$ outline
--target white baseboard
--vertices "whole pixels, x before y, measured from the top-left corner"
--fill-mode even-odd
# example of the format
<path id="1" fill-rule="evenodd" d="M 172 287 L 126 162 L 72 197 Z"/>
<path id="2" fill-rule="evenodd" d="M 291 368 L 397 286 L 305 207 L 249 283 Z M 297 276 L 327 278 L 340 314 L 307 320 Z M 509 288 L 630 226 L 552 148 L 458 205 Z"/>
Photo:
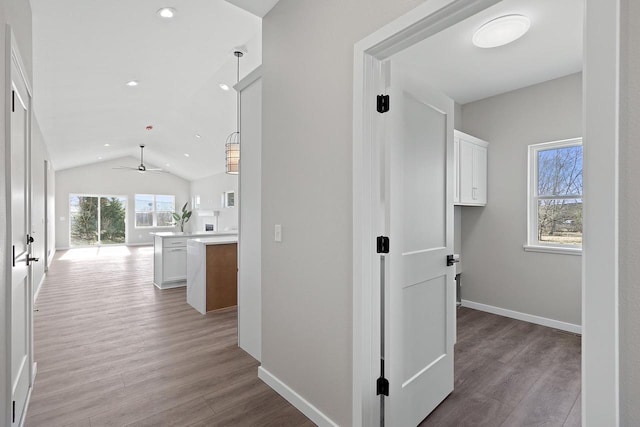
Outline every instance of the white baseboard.
<path id="1" fill-rule="evenodd" d="M 46 278 L 46 272 L 42 277 L 36 291 L 34 295 L 34 303 L 37 301 L 39 294 L 43 286 L 45 278 Z"/>
<path id="2" fill-rule="evenodd" d="M 493 306 L 462 299 L 462 306 L 502 316 L 524 321 L 544 326 L 566 331 L 577 334 L 582 334 L 582 329 L 581 325 L 572 324 L 556 320 L 533 315 Z"/>
<path id="3" fill-rule="evenodd" d="M 317 425 L 321 427 L 337 427 L 339 426 L 317 408 L 264 368 L 261 365 L 258 369 L 258 377 L 284 398 Z"/>

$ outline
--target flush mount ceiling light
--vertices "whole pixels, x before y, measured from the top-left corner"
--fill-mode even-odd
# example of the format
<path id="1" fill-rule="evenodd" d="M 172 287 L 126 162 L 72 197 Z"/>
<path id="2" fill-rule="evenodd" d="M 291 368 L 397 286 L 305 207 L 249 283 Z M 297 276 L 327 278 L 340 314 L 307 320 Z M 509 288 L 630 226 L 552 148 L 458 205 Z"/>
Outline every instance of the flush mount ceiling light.
<path id="1" fill-rule="evenodd" d="M 190 157 L 191 156 L 187 153 L 184 153 L 185 158 L 186 157 Z"/>
<path id="2" fill-rule="evenodd" d="M 201 137 L 201 135 L 199 134 L 195 134 L 195 138 L 198 139 L 202 138 Z"/>
<path id="3" fill-rule="evenodd" d="M 134 87 L 139 85 L 139 82 L 135 80 L 131 80 L 131 81 L 126 82 L 126 85 L 130 87 Z"/>
<path id="4" fill-rule="evenodd" d="M 487 22 L 475 31 L 472 41 L 475 46 L 482 48 L 492 48 L 505 45 L 514 41 L 526 34 L 530 27 L 530 21 L 528 17 L 516 14 L 499 17 Z"/>
<path id="5" fill-rule="evenodd" d="M 228 85 L 223 83 L 220 83 L 219 86 L 222 90 L 227 91 L 230 89 Z"/>
<path id="6" fill-rule="evenodd" d="M 104 146 L 104 147 L 108 147 L 111 145 L 109 143 L 105 143 Z"/>
<path id="7" fill-rule="evenodd" d="M 174 17 L 176 12 L 177 11 L 173 8 L 169 7 L 163 7 L 157 11 L 158 16 L 165 19 L 170 19 Z"/>

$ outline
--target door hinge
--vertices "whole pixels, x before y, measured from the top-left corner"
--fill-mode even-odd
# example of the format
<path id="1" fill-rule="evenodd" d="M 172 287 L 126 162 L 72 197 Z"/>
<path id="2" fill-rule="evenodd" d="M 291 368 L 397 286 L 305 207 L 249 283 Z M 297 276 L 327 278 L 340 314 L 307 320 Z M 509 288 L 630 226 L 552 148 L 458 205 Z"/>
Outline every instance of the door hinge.
<path id="1" fill-rule="evenodd" d="M 377 395 L 380 395 L 389 396 L 389 381 L 383 376 L 385 375 L 384 370 L 384 359 L 380 359 L 381 364 L 380 367 L 381 372 L 380 374 L 381 376 L 377 379 L 376 384 L 376 391 Z"/>
<path id="2" fill-rule="evenodd" d="M 12 112 L 15 112 L 15 91 L 12 90 Z"/>
<path id="3" fill-rule="evenodd" d="M 382 113 L 388 112 L 389 110 L 389 104 L 390 100 L 389 95 L 385 95 L 381 94 L 382 95 L 377 95 L 377 112 Z"/>
<path id="4" fill-rule="evenodd" d="M 389 253 L 389 247 L 390 243 L 389 242 L 389 237 L 383 236 L 378 236 L 377 239 L 377 253 Z"/>
<path id="5" fill-rule="evenodd" d="M 16 409 L 16 403 L 15 399 L 12 403 L 12 423 L 15 423 Z"/>
<path id="6" fill-rule="evenodd" d="M 12 261 L 12 265 L 14 268 L 16 264 L 15 263 L 15 245 L 13 245 L 12 248 L 12 257 L 13 263 Z"/>
<path id="7" fill-rule="evenodd" d="M 377 395 L 380 395 L 389 396 L 389 382 L 385 377 L 381 377 L 377 379 L 376 389 L 377 387 Z"/>

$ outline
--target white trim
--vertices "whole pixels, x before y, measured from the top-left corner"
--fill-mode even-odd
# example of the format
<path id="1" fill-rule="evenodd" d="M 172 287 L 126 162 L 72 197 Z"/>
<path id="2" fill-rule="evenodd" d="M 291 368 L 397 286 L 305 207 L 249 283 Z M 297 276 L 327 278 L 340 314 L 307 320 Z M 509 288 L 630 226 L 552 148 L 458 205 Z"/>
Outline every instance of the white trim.
<path id="1" fill-rule="evenodd" d="M 45 272 L 42 277 L 35 293 L 33 297 L 34 304 L 37 301 L 39 294 L 42 288 L 47 274 Z"/>
<path id="2" fill-rule="evenodd" d="M 258 377 L 289 402 L 298 409 L 306 416 L 317 425 L 321 427 L 338 427 L 338 424 L 334 422 L 317 408 L 288 386 L 274 375 L 261 366 L 258 369 Z"/>
<path id="3" fill-rule="evenodd" d="M 352 425 L 358 426 L 379 424 L 380 401 L 375 395 L 375 379 L 379 374 L 379 291 L 371 284 L 380 283 L 379 261 L 374 249 L 374 237 L 383 231 L 383 220 L 380 213 L 379 145 L 382 141 L 380 121 L 384 120 L 375 111 L 373 101 L 376 95 L 385 90 L 385 66 L 382 61 L 392 55 L 499 2 L 501 0 L 431 0 L 422 4 L 363 39 L 354 45 L 353 144 L 352 158 L 353 180 L 353 220 L 353 274 Z"/>
<path id="4" fill-rule="evenodd" d="M 582 305 L 583 309 L 582 370 L 582 419 L 584 427 L 615 426 L 619 425 L 618 237 L 618 205 L 619 201 L 618 172 L 620 46 L 620 1 L 586 0 L 585 23 L 583 88 L 584 190 L 584 235 L 582 265 Z M 375 259 L 371 249 L 376 226 L 373 215 L 375 190 L 373 162 L 377 154 L 373 148 L 371 135 L 376 125 L 371 116 L 369 104 L 376 93 L 382 59 L 451 25 L 464 12 L 470 15 L 500 1 L 446 0 L 429 0 L 354 45 L 353 144 L 353 398 L 353 426 L 372 425 L 378 400 L 371 392 L 375 347 L 376 296 L 371 284 L 376 282 Z"/>
<path id="5" fill-rule="evenodd" d="M 582 290 L 582 321 L 584 336 L 582 342 L 582 419 L 584 427 L 618 426 L 620 422 L 619 397 L 619 278 L 618 274 L 619 256 L 618 222 L 619 218 L 619 166 L 620 46 L 620 0 L 586 0 L 584 60 L 583 133 L 584 185 L 583 230 L 584 234 L 582 266 L 583 285 Z"/>
<path id="6" fill-rule="evenodd" d="M 78 246 L 74 247 L 56 247 L 55 250 L 50 258 L 53 259 L 55 251 L 63 251 L 77 249 L 101 248 L 105 248 L 123 246 L 129 247 L 148 246 L 153 246 L 154 242 L 140 242 L 136 243 L 123 243 L 119 244 L 97 245 Z"/>
<path id="7" fill-rule="evenodd" d="M 232 87 L 237 91 L 241 91 L 245 89 L 256 81 L 262 77 L 262 65 L 259 65 L 253 70 L 244 77 L 237 83 Z"/>
<path id="8" fill-rule="evenodd" d="M 523 321 L 578 334 L 582 334 L 582 327 L 579 325 L 560 321 L 543 317 L 520 312 L 503 308 L 475 302 L 462 299 L 462 306 L 473 309 Z"/>
<path id="9" fill-rule="evenodd" d="M 33 389 L 33 385 L 32 387 L 30 387 L 27 395 L 23 412 L 19 426 L 20 427 L 24 427 L 25 425 L 31 398 Z M 37 362 L 32 363 L 32 375 L 33 381 L 35 384 L 35 380 L 37 372 Z"/>
<path id="10" fill-rule="evenodd" d="M 530 251 L 556 253 L 566 253 L 563 246 L 551 244 L 544 244 L 538 241 L 538 201 L 542 199 L 583 199 L 583 194 L 563 196 L 540 196 L 538 193 L 538 152 L 555 148 L 559 148 L 583 146 L 583 138 L 581 137 L 567 139 L 540 143 L 530 144 L 527 151 L 528 159 L 527 182 L 528 180 L 527 193 L 527 228 L 528 232 L 525 250 L 528 248 L 552 247 L 562 249 L 556 252 L 531 249 Z M 572 249 L 581 249 L 581 246 L 576 245 Z"/>
<path id="11" fill-rule="evenodd" d="M 532 245 L 523 245 L 524 250 L 527 252 L 550 253 L 555 254 L 561 254 L 578 256 L 582 256 L 582 249 L 577 247 L 566 247 L 554 246 Z"/>

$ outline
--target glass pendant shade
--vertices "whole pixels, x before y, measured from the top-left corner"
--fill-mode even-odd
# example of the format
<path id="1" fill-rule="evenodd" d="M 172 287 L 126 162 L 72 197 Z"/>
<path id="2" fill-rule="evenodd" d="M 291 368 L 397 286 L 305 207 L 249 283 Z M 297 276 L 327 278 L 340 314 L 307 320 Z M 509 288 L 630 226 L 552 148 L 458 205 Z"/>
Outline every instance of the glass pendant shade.
<path id="1" fill-rule="evenodd" d="M 227 174 L 238 174 L 239 170 L 240 149 L 240 145 L 238 141 L 239 132 L 235 132 L 230 134 L 225 145 L 225 149 L 226 171 Z"/>
<path id="2" fill-rule="evenodd" d="M 236 115 L 237 125 L 236 132 L 231 133 L 227 138 L 225 145 L 225 154 L 226 174 L 238 175 L 239 171 L 240 151 L 240 121 L 241 101 L 240 92 L 238 91 L 236 96 L 237 100 L 236 108 L 237 107 Z M 240 59 L 244 54 L 240 51 L 235 51 L 234 55 L 237 59 L 237 82 L 239 82 L 239 75 Z"/>

